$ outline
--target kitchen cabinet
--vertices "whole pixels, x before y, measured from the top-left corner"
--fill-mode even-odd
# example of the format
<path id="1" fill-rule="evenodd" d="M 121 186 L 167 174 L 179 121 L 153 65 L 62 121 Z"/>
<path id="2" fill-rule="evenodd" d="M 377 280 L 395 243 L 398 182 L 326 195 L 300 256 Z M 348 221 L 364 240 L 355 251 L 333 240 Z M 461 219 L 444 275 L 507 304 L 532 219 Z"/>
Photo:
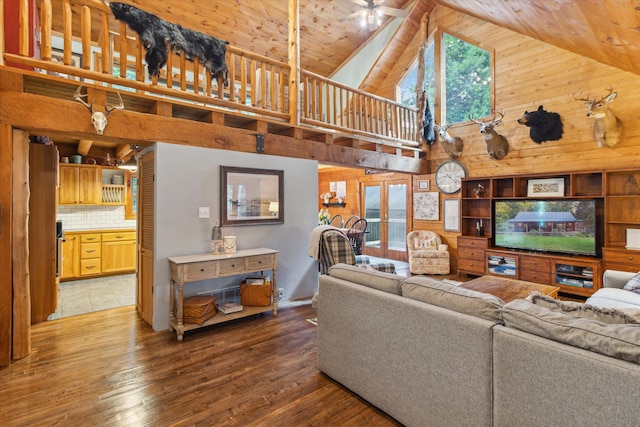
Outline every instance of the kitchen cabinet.
<path id="1" fill-rule="evenodd" d="M 70 231 L 65 233 L 65 241 L 62 246 L 62 280 L 72 280 L 80 278 L 96 277 L 135 272 L 136 268 L 136 231 L 130 230 L 86 230 L 84 231 Z"/>
<path id="2" fill-rule="evenodd" d="M 79 272 L 80 276 L 101 274 L 101 233 L 91 233 L 89 234 L 82 234 L 80 237 L 80 248 L 79 252 L 80 260 L 80 268 Z"/>
<path id="3" fill-rule="evenodd" d="M 60 164 L 59 167 L 60 185 L 58 191 L 58 205 L 95 205 L 101 203 L 101 185 L 100 168 L 92 165 Z"/>
<path id="4" fill-rule="evenodd" d="M 120 169 L 109 167 L 104 167 L 92 165 L 60 164 L 60 186 L 58 192 L 58 205 L 125 205 L 127 193 L 125 184 L 112 184 L 112 178 L 116 175 L 123 176 L 125 172 Z"/>
<path id="5" fill-rule="evenodd" d="M 62 245 L 62 269 L 60 278 L 63 279 L 77 278 L 79 274 L 79 245 L 80 239 L 79 235 L 67 234 Z"/>
<path id="6" fill-rule="evenodd" d="M 136 232 L 132 231 L 130 232 L 108 233 L 102 233 L 102 256 L 101 269 L 102 273 L 107 273 L 131 271 L 135 271 L 136 261 Z"/>

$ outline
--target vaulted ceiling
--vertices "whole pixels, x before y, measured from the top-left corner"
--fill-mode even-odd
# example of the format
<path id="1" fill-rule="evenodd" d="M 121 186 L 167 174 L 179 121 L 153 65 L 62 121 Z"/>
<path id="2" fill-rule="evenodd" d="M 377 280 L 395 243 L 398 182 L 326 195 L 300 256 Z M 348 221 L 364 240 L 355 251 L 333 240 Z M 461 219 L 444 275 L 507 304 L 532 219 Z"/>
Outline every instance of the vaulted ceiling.
<path id="1" fill-rule="evenodd" d="M 418 30 L 421 17 L 438 5 L 445 6 L 623 70 L 640 74 L 640 0 L 603 0 L 593 1 L 579 0 L 385 0 L 383 6 L 410 10 L 404 26 L 405 32 L 400 41 L 396 40 L 392 48 L 401 51 Z M 281 61 L 287 62 L 288 32 L 288 0 L 124 0 L 129 3 L 172 22 L 227 40 L 237 47 Z M 361 25 L 360 18 L 344 19 L 361 8 L 362 0 L 299 0 L 300 44 L 301 67 L 323 76 L 330 76 L 376 32 Z M 81 4 L 96 4 L 100 0 L 71 0 L 73 10 L 78 16 Z M 383 61 L 394 61 L 396 56 L 387 54 L 381 57 Z M 54 10 L 62 7 L 62 0 L 53 0 Z M 112 29 L 118 32 L 118 21 L 110 19 Z M 79 33 L 79 19 L 75 19 L 73 31 Z M 383 26 L 389 20 L 389 16 L 382 16 Z M 371 78 L 380 79 L 386 77 L 376 73 Z M 365 86 L 374 87 L 376 82 L 368 81 Z"/>

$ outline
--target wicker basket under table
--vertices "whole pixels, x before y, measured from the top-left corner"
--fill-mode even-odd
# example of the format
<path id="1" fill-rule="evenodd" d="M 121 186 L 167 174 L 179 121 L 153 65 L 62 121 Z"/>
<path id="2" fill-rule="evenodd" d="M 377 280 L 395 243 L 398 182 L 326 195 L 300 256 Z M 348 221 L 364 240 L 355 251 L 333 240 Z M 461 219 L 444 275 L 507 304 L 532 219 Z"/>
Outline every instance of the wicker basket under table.
<path id="1" fill-rule="evenodd" d="M 213 296 L 195 296 L 193 297 L 185 298 L 183 305 L 183 321 L 186 323 L 194 323 L 201 325 L 209 319 L 216 315 L 216 298 Z"/>

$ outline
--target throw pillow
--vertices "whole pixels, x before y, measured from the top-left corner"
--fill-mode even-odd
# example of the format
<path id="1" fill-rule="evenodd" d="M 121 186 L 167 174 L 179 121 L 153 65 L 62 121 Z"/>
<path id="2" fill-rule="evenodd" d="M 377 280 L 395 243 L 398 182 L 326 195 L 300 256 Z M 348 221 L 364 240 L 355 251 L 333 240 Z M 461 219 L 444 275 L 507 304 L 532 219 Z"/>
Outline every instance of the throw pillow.
<path id="1" fill-rule="evenodd" d="M 557 300 L 549 296 L 534 292 L 525 299 L 531 303 L 555 312 L 562 313 L 577 318 L 581 318 L 593 320 L 609 324 L 640 324 L 640 312 L 630 311 L 624 312 L 614 308 L 606 308 L 577 302 Z"/>
<path id="2" fill-rule="evenodd" d="M 414 241 L 414 247 L 417 249 L 436 249 L 437 247 L 437 242 L 432 238 L 423 239 L 415 238 Z"/>
<path id="3" fill-rule="evenodd" d="M 640 293 L 640 271 L 639 273 L 635 275 L 627 282 L 623 288 L 624 290 L 631 291 L 636 293 Z"/>

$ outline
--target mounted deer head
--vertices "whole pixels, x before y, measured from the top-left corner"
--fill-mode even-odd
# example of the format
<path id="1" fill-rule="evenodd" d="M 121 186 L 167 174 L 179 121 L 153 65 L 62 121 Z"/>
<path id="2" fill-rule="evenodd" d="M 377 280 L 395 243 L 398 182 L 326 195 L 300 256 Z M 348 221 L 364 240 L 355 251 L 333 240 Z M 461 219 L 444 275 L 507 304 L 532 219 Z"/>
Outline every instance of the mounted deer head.
<path id="1" fill-rule="evenodd" d="M 453 123 L 448 123 L 444 126 L 440 126 L 434 123 L 434 128 L 438 131 L 439 139 L 445 152 L 452 158 L 455 159 L 459 157 L 464 147 L 464 141 L 459 137 L 452 137 L 448 132 L 448 130 Z"/>
<path id="2" fill-rule="evenodd" d="M 494 128 L 502 124 L 502 122 L 504 115 L 504 110 L 500 113 L 501 117 L 497 120 L 494 114 L 489 122 L 479 121 L 469 116 L 469 119 L 478 125 L 481 133 L 487 145 L 487 150 L 491 158 L 498 160 L 500 160 L 508 154 L 509 146 L 507 139 L 503 136 L 496 133 Z"/>
<path id="3" fill-rule="evenodd" d="M 613 92 L 613 88 L 609 88 L 609 94 L 598 100 L 586 98 L 578 98 L 576 99 L 584 101 L 588 110 L 587 117 L 591 117 L 595 119 L 593 131 L 594 137 L 599 148 L 604 146 L 612 147 L 618 144 L 622 138 L 623 126 L 621 122 L 609 108 L 609 104 L 617 97 L 617 92 Z"/>
<path id="4" fill-rule="evenodd" d="M 105 106 L 105 112 L 94 111 L 93 106 L 93 101 L 90 105 L 83 99 L 88 94 L 82 94 L 81 92 L 83 85 L 80 85 L 76 90 L 73 96 L 75 100 L 79 101 L 81 103 L 88 108 L 91 113 L 91 121 L 98 135 L 102 135 L 107 124 L 107 117 L 112 110 L 117 109 L 124 109 L 123 101 L 119 93 L 116 92 L 120 101 L 119 105 Z"/>

